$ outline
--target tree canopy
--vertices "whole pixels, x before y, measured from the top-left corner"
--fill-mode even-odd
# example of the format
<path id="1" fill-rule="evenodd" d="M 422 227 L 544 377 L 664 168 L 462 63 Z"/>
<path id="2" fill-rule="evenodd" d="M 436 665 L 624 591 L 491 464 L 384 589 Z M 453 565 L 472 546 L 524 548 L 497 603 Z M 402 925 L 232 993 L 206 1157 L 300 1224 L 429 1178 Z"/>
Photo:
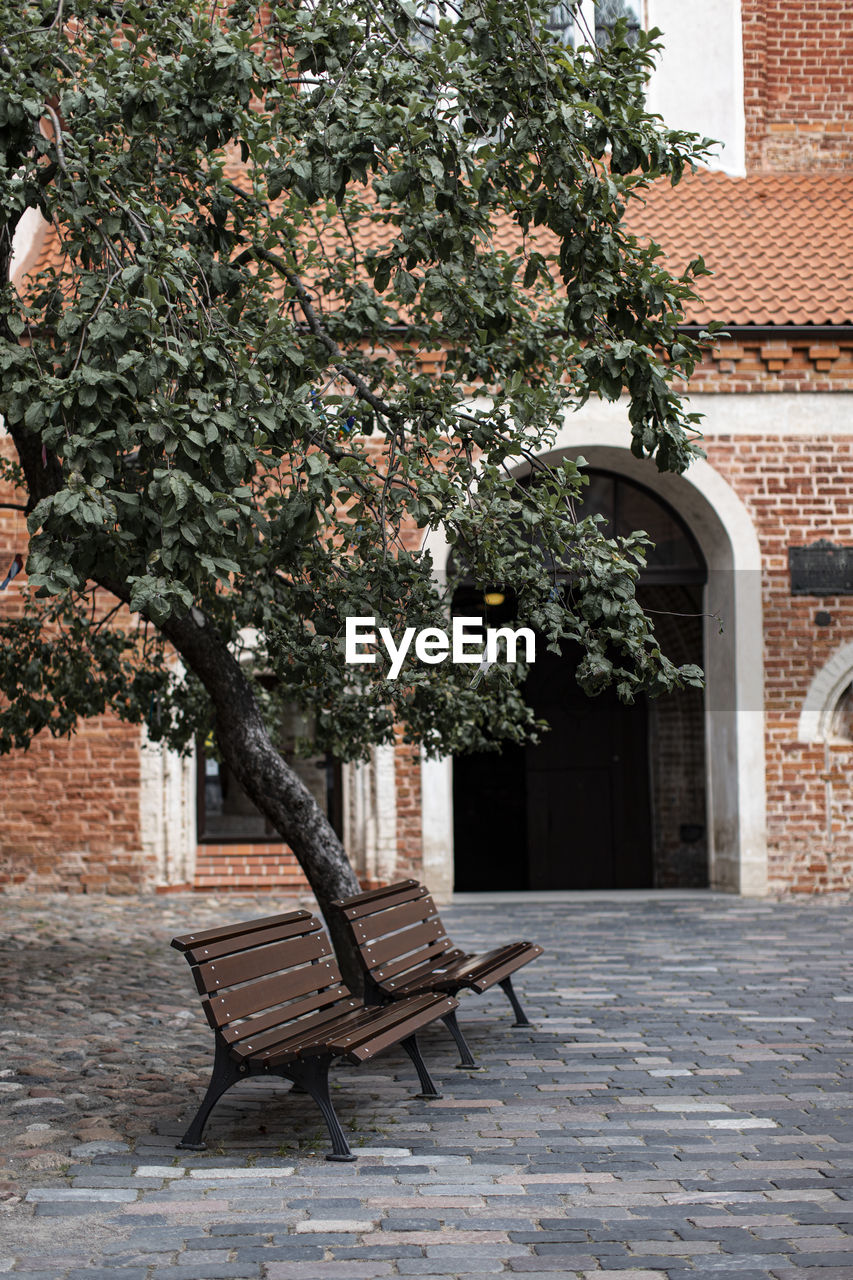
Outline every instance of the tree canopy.
<path id="1" fill-rule="evenodd" d="M 0 266 L 6 283 L 13 233 L 26 209 L 37 207 L 57 238 L 62 260 L 0 296 L 0 410 L 17 452 L 4 471 L 23 491 L 30 535 L 26 613 L 0 625 L 0 751 L 27 744 L 35 732 L 69 733 L 78 718 L 110 708 L 178 747 L 214 724 L 221 748 L 249 704 L 269 697 L 252 673 L 275 671 L 282 694 L 316 711 L 318 745 L 350 759 L 392 736 L 395 721 L 431 750 L 459 750 L 532 731 L 519 689 L 525 668 L 499 665 L 474 686 L 470 667 L 407 665 L 403 679 L 388 681 L 387 663 L 348 667 L 343 660 L 344 619 L 371 614 L 391 628 L 444 623 L 455 579 L 435 574 L 424 537 L 443 529 L 459 579 L 512 592 L 518 620 L 576 655 L 579 679 L 591 693 L 613 681 L 625 699 L 699 678 L 667 661 L 633 595 L 644 539 L 610 540 L 580 509 L 582 467 L 540 462 L 565 414 L 591 396 L 629 396 L 633 453 L 680 472 L 699 451 L 696 426 L 673 387 L 691 373 L 701 346 L 682 332 L 682 306 L 704 268 L 699 259 L 677 278 L 625 228 L 626 211 L 653 180 L 677 182 L 706 146 L 647 112 L 643 93 L 660 35 L 613 27 L 606 48 L 568 47 L 549 28 L 549 4 L 511 0 L 288 0 L 283 4 L 0 0 Z M 250 640 L 252 664 L 233 659 Z"/>

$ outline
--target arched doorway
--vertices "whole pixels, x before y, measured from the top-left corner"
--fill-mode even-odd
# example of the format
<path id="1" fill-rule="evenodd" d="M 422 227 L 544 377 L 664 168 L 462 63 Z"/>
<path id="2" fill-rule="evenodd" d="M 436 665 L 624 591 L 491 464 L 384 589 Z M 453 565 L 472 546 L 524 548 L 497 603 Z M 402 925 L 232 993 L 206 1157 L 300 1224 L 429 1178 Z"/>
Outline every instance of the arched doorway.
<path id="1" fill-rule="evenodd" d="M 577 687 L 573 672 L 579 655 L 553 655 L 541 647 L 524 692 L 533 709 L 552 726 L 539 745 L 460 757 L 454 763 L 453 803 L 456 890 L 511 889 L 609 889 L 655 887 L 704 887 L 709 883 L 705 784 L 704 704 L 702 690 L 684 690 L 664 698 L 624 706 L 611 689 L 591 699 Z M 637 589 L 640 602 L 653 614 L 664 651 L 677 663 L 703 663 L 702 601 L 707 571 L 702 553 L 685 522 L 666 502 L 643 486 L 617 473 L 590 469 L 583 511 L 603 516 L 609 533 L 621 534 L 644 528 L 655 543 Z M 463 587 L 457 604 L 466 612 L 474 611 Z"/>

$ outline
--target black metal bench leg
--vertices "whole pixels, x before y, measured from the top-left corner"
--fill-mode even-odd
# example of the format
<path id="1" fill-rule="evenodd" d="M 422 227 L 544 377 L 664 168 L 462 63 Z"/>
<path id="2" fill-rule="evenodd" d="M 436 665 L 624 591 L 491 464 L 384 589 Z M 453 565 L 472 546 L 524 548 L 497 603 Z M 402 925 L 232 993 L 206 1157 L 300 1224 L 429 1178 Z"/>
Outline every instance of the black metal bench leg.
<path id="1" fill-rule="evenodd" d="M 219 1098 L 238 1080 L 244 1077 L 237 1064 L 228 1056 L 227 1050 L 217 1043 L 210 1082 L 204 1098 L 193 1120 L 180 1142 L 176 1144 L 178 1149 L 185 1149 L 201 1151 L 206 1150 L 206 1145 L 202 1140 L 202 1134 L 209 1115 Z"/>
<path id="2" fill-rule="evenodd" d="M 326 1156 L 327 1161 L 350 1162 L 357 1159 L 351 1150 L 342 1129 L 331 1100 L 328 1083 L 330 1058 L 314 1058 L 288 1064 L 283 1074 L 287 1074 L 293 1082 L 311 1096 L 319 1107 L 328 1130 L 332 1145 L 332 1152 Z"/>
<path id="3" fill-rule="evenodd" d="M 454 1039 L 460 1054 L 460 1061 L 457 1065 L 457 1069 L 480 1070 L 485 1069 L 477 1064 L 465 1039 L 457 1020 L 456 1011 L 452 1010 L 441 1019 L 447 1027 Z"/>
<path id="4" fill-rule="evenodd" d="M 443 1096 L 437 1089 L 423 1060 L 415 1035 L 411 1035 L 400 1042 L 416 1069 L 421 1086 L 421 1093 L 415 1096 L 425 1099 L 436 1100 Z"/>
<path id="5" fill-rule="evenodd" d="M 516 1019 L 513 1025 L 517 1027 L 526 1027 L 531 1025 L 522 1007 L 514 990 L 510 976 L 500 981 L 499 985 L 505 993 L 511 1004 Z"/>

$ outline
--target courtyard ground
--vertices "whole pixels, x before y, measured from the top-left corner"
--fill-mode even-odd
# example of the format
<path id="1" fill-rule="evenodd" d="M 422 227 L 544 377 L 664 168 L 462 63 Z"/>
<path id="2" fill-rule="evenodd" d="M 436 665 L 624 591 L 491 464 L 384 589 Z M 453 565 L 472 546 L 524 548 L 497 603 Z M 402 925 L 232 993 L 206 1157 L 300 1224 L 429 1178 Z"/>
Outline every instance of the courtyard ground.
<path id="1" fill-rule="evenodd" d="M 853 925 L 849 900 L 772 901 L 672 892 L 465 897 L 443 912 L 453 938 L 469 948 L 520 938 L 539 941 L 547 953 L 518 976 L 517 986 L 535 1027 L 514 1030 L 501 992 L 461 996 L 460 1020 L 484 1072 L 456 1071 L 453 1044 L 440 1024 L 423 1037 L 424 1056 L 445 1094 L 440 1102 L 419 1101 L 409 1060 L 395 1050 L 362 1067 L 334 1069 L 334 1100 L 359 1160 L 350 1166 L 325 1162 L 326 1134 L 309 1099 L 276 1082 L 249 1082 L 234 1089 L 212 1114 L 206 1154 L 177 1152 L 174 1145 L 206 1082 L 212 1043 L 185 959 L 167 946 L 173 934 L 283 908 L 280 899 L 190 895 L 126 899 L 53 897 L 0 899 L 4 975 L 0 1015 L 0 1270 L 38 1280 L 320 1280 L 324 1277 L 483 1277 L 501 1274 L 687 1279 L 728 1273 L 740 1280 L 853 1280 L 853 1122 L 850 1069 L 853 1054 Z"/>

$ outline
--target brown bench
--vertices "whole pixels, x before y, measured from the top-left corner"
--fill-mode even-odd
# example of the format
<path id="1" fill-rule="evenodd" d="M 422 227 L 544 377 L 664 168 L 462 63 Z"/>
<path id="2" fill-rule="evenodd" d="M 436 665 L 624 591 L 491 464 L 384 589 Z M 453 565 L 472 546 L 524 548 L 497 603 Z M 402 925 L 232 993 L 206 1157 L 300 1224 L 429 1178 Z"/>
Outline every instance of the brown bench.
<path id="1" fill-rule="evenodd" d="M 406 880 L 334 902 L 345 917 L 365 968 L 365 998 L 367 1003 L 385 1004 L 440 990 L 454 996 L 463 988 L 480 993 L 497 983 L 504 990 L 515 1015 L 515 1026 L 530 1026 L 510 980 L 514 972 L 542 954 L 542 948 L 528 942 L 511 943 L 482 954 L 467 953 L 455 947 L 446 934 L 434 902 L 425 887 L 414 880 Z M 461 1055 L 460 1068 L 476 1068 L 476 1063 L 458 1025 L 455 1008 L 440 1015 L 453 1036 Z"/>
<path id="2" fill-rule="evenodd" d="M 421 1083 L 420 1097 L 440 1098 L 423 1061 L 416 1040 L 416 1032 L 454 1009 L 457 1001 L 440 993 L 421 993 L 392 1008 L 368 1007 L 343 985 L 327 934 L 318 919 L 303 910 L 176 937 L 171 945 L 184 953 L 191 966 L 207 1018 L 215 1034 L 215 1054 L 211 1080 L 204 1098 L 179 1147 L 203 1151 L 203 1128 L 216 1101 L 235 1083 L 252 1075 L 269 1074 L 289 1079 L 315 1100 L 327 1125 L 333 1149 L 327 1160 L 355 1160 L 334 1111 L 329 1092 L 328 1071 L 333 1058 L 358 1064 L 399 1043 L 411 1058 Z"/>

